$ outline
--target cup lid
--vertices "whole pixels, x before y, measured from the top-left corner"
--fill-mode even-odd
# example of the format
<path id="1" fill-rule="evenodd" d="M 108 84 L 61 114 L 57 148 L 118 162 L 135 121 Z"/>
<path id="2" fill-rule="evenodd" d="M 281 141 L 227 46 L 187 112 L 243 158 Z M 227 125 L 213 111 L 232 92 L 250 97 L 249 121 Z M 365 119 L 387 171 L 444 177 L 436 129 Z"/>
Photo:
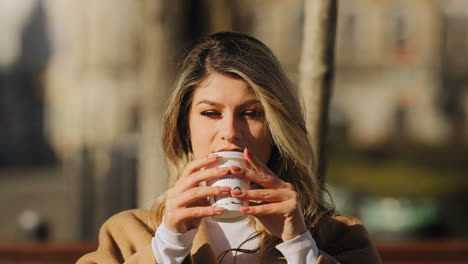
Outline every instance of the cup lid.
<path id="1" fill-rule="evenodd" d="M 220 152 L 216 152 L 212 154 L 216 154 L 220 157 L 227 158 L 231 158 L 231 159 L 235 158 L 237 159 L 242 158 L 240 159 L 245 159 L 244 154 L 242 152 L 234 151 L 224 151 Z"/>

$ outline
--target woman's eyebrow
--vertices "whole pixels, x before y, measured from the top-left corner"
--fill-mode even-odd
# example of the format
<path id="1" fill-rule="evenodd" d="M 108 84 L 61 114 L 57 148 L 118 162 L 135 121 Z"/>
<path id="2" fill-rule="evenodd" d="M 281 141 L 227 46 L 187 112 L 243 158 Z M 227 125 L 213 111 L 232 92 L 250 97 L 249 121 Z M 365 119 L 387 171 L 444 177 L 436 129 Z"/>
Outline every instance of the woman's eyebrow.
<path id="1" fill-rule="evenodd" d="M 200 100 L 200 101 L 196 103 L 196 105 L 203 104 L 212 105 L 210 106 L 215 106 L 219 107 L 223 105 L 221 104 L 213 101 L 207 100 Z"/>
<path id="2" fill-rule="evenodd" d="M 214 101 L 208 100 L 201 100 L 197 102 L 196 105 L 202 104 L 206 104 L 212 106 L 220 107 L 223 106 L 223 105 Z M 250 99 L 252 100 L 248 100 L 239 105 L 240 108 L 243 108 L 249 106 L 253 104 L 261 103 L 261 101 L 257 99 Z"/>
<path id="3" fill-rule="evenodd" d="M 253 104 L 261 104 L 261 101 L 257 99 L 253 99 L 246 101 L 239 105 L 240 108 L 243 108 L 249 106 Z"/>

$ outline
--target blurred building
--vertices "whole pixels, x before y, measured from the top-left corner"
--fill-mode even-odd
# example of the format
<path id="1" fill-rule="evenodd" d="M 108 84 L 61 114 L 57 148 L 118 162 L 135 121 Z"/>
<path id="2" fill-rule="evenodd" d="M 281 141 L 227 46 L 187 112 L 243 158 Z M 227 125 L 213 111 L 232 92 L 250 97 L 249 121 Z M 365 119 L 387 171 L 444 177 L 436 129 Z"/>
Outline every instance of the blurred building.
<path id="1" fill-rule="evenodd" d="M 132 9 L 122 6 L 123 13 L 113 12 L 114 16 L 98 13 L 116 2 L 98 2 L 106 8 L 92 2 L 29 0 L 20 1 L 6 0 L 0 3 L 0 105 L 0 206 L 3 212 L 0 218 L 0 237 L 5 240 L 24 239 L 41 239 L 66 240 L 91 238 L 97 234 L 97 228 L 110 215 L 122 210 L 136 207 L 136 161 L 137 151 L 131 123 L 135 81 L 136 67 L 131 66 L 132 53 L 128 52 L 132 35 L 116 22 L 121 21 L 127 28 L 134 26 L 121 18 L 131 13 Z M 86 16 L 79 10 L 87 5 L 91 7 Z M 114 49 L 100 48 L 112 42 Z"/>
<path id="2" fill-rule="evenodd" d="M 332 103 L 332 121 L 334 125 L 345 128 L 347 136 L 357 145 L 372 148 L 387 144 L 395 139 L 426 144 L 441 144 L 453 140 L 467 140 L 466 117 L 467 93 L 466 84 L 466 36 L 467 24 L 466 1 L 450 1 L 420 0 L 406 1 L 384 0 L 354 0 L 352 1 L 340 1 L 336 49 L 336 75 Z"/>

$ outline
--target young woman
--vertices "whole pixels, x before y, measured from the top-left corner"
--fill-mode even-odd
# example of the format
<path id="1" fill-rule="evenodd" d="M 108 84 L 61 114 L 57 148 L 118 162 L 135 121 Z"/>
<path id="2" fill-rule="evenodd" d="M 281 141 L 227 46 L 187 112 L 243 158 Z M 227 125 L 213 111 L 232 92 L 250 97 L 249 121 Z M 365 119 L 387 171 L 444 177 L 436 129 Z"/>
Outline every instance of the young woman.
<path id="1" fill-rule="evenodd" d="M 263 43 L 249 36 L 231 32 L 221 32 L 202 39 L 187 53 L 180 66 L 177 81 L 165 115 L 163 143 L 170 170 L 170 188 L 155 204 L 152 210 L 131 210 L 120 213 L 110 218 L 101 228 L 98 250 L 82 257 L 77 263 L 322 263 L 380 263 L 380 259 L 363 226 L 355 219 L 336 215 L 321 199 L 322 188 L 313 172 L 314 167 L 312 153 L 299 100 L 275 56 Z M 223 214 L 224 208 L 209 206 L 206 197 L 219 194 L 232 196 L 244 201 L 254 201 L 239 210 L 249 218 L 233 223 L 223 223 L 214 221 L 209 217 Z M 202 182 L 218 178 L 230 174 L 236 175 L 260 186 L 249 190 L 233 190 L 228 187 L 200 186 Z M 253 169 L 232 166 L 227 168 L 210 167 L 220 158 L 214 153 L 222 151 L 240 151 Z"/>

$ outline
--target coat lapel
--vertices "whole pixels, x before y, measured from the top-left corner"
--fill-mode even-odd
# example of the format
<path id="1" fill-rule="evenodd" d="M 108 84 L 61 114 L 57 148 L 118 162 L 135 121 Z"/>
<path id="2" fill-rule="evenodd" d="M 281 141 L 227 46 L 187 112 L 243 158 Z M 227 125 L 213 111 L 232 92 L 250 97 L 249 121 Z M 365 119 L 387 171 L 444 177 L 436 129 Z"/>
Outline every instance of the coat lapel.
<path id="1" fill-rule="evenodd" d="M 216 264 L 217 262 L 214 252 L 209 243 L 206 227 L 204 220 L 200 223 L 199 229 L 194 239 L 191 251 L 191 259 L 193 264 Z"/>

